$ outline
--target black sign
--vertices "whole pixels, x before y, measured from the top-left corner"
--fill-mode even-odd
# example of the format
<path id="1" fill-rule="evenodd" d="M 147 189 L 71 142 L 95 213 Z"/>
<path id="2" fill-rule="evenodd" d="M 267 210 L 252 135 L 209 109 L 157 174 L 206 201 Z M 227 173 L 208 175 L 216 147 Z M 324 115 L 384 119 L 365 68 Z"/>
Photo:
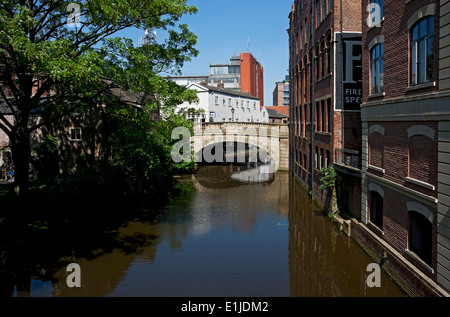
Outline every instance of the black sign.
<path id="1" fill-rule="evenodd" d="M 362 102 L 362 41 L 360 35 L 350 34 L 344 34 L 343 57 L 343 68 L 344 72 L 343 77 L 343 96 L 344 110 L 360 110 L 360 106 Z"/>

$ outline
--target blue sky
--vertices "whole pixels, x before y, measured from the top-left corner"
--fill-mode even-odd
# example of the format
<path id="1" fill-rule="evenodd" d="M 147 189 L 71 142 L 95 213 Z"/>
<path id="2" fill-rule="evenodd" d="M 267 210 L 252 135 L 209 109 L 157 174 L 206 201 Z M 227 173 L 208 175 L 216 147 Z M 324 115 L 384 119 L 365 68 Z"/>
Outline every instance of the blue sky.
<path id="1" fill-rule="evenodd" d="M 209 64 L 229 62 L 231 56 L 247 50 L 247 46 L 254 57 L 259 60 L 264 69 L 264 102 L 266 106 L 272 106 L 273 100 L 273 92 L 276 82 L 284 80 L 288 74 L 289 50 L 288 35 L 286 30 L 289 26 L 288 16 L 294 0 L 188 0 L 188 5 L 195 5 L 198 10 L 197 14 L 184 16 L 180 22 L 188 25 L 190 30 L 198 36 L 198 42 L 196 47 L 199 51 L 199 55 L 186 65 L 182 70 L 182 75 L 209 75 Z M 123 36 L 133 39 L 137 45 L 139 37 L 144 36 L 144 31 L 134 29 L 121 32 L 115 36 Z M 157 31 L 157 41 L 164 41 L 164 34 Z"/>
<path id="2" fill-rule="evenodd" d="M 253 56 L 259 60 L 264 69 L 264 97 L 266 106 L 272 106 L 272 96 L 276 81 L 282 81 L 288 73 L 289 51 L 288 35 L 286 30 L 289 26 L 288 16 L 294 0 L 188 0 L 188 4 L 196 6 L 198 10 L 197 14 L 183 17 L 182 22 L 188 24 L 190 30 L 198 36 L 197 48 L 200 52 L 198 57 L 183 67 L 182 75 L 209 75 L 209 64 L 228 62 L 230 57 L 248 49 Z"/>

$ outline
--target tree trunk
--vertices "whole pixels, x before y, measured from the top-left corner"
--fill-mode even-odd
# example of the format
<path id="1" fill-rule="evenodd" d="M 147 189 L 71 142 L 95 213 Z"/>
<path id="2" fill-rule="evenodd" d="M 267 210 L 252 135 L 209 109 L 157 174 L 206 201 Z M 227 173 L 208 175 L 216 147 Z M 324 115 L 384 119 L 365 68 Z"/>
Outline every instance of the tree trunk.
<path id="1" fill-rule="evenodd" d="M 28 200 L 29 176 L 29 167 L 31 156 L 31 151 L 30 147 L 29 134 L 25 131 L 19 131 L 22 129 L 19 129 L 18 134 L 11 138 L 11 145 L 12 155 L 15 173 L 14 184 L 14 191 L 15 195 L 20 203 L 24 203 Z"/>

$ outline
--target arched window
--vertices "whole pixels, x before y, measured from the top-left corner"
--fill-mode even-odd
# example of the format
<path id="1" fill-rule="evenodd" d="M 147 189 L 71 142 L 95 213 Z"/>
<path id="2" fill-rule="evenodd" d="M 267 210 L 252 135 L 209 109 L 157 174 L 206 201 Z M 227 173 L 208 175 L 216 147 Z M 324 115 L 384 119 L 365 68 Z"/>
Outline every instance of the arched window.
<path id="1" fill-rule="evenodd" d="M 379 93 L 384 91 L 384 74 L 383 51 L 383 44 L 381 43 L 374 46 L 371 51 L 371 93 Z"/>
<path id="2" fill-rule="evenodd" d="M 411 29 L 411 85 L 414 85 L 433 81 L 433 65 L 434 59 L 433 50 L 434 16 L 427 16 L 416 23 Z"/>
<path id="3" fill-rule="evenodd" d="M 370 208 L 370 222 L 375 225 L 381 230 L 383 229 L 383 198 L 378 192 L 374 191 L 370 191 L 370 201 L 371 199 Z"/>
<path id="4" fill-rule="evenodd" d="M 420 257 L 424 262 L 431 266 L 432 256 L 432 223 L 425 216 L 418 212 L 410 211 L 410 250 Z"/>

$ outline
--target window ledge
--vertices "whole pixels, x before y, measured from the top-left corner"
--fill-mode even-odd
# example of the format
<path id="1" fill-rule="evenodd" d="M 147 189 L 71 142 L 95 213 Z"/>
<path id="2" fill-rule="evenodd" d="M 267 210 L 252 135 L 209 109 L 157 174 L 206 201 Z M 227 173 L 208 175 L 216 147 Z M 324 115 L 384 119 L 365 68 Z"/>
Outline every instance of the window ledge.
<path id="1" fill-rule="evenodd" d="M 319 131 L 315 131 L 315 134 L 329 136 L 333 135 L 332 134 L 331 132 Z"/>
<path id="2" fill-rule="evenodd" d="M 368 219 L 368 223 L 369 225 L 371 230 L 376 231 L 374 232 L 381 236 L 384 236 L 384 231 L 381 229 L 376 225 L 369 220 Z"/>
<path id="3" fill-rule="evenodd" d="M 407 177 L 406 176 L 405 181 L 406 181 L 413 184 L 418 185 L 427 189 L 433 190 L 433 191 L 435 190 L 435 186 L 430 184 L 413 178 Z"/>
<path id="4" fill-rule="evenodd" d="M 332 73 L 331 72 L 327 74 L 320 78 L 315 81 L 315 83 L 318 83 L 332 76 Z"/>
<path id="5" fill-rule="evenodd" d="M 404 251 L 406 255 L 419 263 L 421 267 L 429 273 L 434 274 L 434 271 L 432 267 L 421 259 L 418 255 L 411 251 L 407 249 L 404 250 Z"/>
<path id="6" fill-rule="evenodd" d="M 385 169 L 370 165 L 368 165 L 368 169 L 371 169 L 378 172 L 385 174 Z"/>
<path id="7" fill-rule="evenodd" d="M 407 87 L 406 90 L 406 92 L 418 90 L 426 88 L 434 87 L 436 86 L 436 82 L 434 81 L 430 82 L 424 83 L 423 84 L 419 84 Z"/>
<path id="8" fill-rule="evenodd" d="M 374 93 L 373 93 L 369 95 L 368 96 L 369 100 L 371 98 L 376 98 L 383 97 L 385 96 L 385 92 L 383 91 L 384 92 Z"/>

